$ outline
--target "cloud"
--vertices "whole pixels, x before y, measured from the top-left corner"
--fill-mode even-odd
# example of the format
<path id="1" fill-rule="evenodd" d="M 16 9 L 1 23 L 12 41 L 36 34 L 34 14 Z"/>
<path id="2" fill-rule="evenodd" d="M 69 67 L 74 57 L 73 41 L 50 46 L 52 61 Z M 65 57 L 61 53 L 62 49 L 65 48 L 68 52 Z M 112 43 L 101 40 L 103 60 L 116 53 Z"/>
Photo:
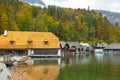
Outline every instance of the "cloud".
<path id="1" fill-rule="evenodd" d="M 49 4 L 54 5 L 55 5 L 63 7 L 67 7 L 70 8 L 68 7 L 73 8 L 88 8 L 88 6 L 92 6 L 93 4 L 92 0 L 43 0 L 47 5 L 51 5 Z"/>
<path id="2" fill-rule="evenodd" d="M 94 0 L 94 3 L 93 8 L 95 9 L 99 9 L 111 11 L 120 12 L 120 6 L 119 3 L 120 5 L 120 0 L 103 0 L 105 1 L 101 0 Z"/>
<path id="3" fill-rule="evenodd" d="M 87 10 L 88 6 L 92 9 L 98 9 L 111 11 L 120 12 L 120 0 L 44 0 L 42 1 L 46 3 L 44 4 L 50 5 L 54 5 L 64 7 L 70 8 L 68 7 L 73 8 L 86 8 Z"/>
<path id="4" fill-rule="evenodd" d="M 61 2 L 68 1 L 70 0 L 52 0 L 55 2 Z"/>

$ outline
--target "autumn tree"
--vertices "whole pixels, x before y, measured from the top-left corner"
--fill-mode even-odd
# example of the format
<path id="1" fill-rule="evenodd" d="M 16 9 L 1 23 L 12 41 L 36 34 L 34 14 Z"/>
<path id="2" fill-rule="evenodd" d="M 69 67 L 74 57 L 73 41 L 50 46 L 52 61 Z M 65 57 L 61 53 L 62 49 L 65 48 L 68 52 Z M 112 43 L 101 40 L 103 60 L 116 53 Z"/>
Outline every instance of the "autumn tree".
<path id="1" fill-rule="evenodd" d="M 9 30 L 9 26 L 8 23 L 9 25 L 8 21 L 8 17 L 6 13 L 3 13 L 1 17 L 1 21 L 0 24 L 3 30 Z"/>

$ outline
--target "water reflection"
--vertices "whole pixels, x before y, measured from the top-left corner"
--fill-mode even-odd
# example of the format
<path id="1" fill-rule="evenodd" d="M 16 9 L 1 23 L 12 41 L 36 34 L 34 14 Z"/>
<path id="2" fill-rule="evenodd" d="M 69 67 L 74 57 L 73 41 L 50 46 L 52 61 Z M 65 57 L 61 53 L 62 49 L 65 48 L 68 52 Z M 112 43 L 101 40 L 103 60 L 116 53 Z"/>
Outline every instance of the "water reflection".
<path id="1" fill-rule="evenodd" d="M 76 64 L 75 65 L 82 63 L 80 64 L 89 64 L 90 61 L 92 57 L 91 55 L 82 54 L 84 55 L 78 54 L 73 54 L 75 55 L 71 54 L 73 55 L 70 54 L 61 58 L 30 58 L 28 62 L 28 65 L 35 65 L 33 66 L 38 65 L 58 65 L 63 66 Z"/>
<path id="2" fill-rule="evenodd" d="M 102 63 L 103 64 L 107 62 L 108 62 L 113 65 L 115 64 L 119 64 L 120 66 L 120 56 L 112 55 L 108 55 L 99 54 L 95 55 L 96 58 L 98 63 Z"/>
<path id="3" fill-rule="evenodd" d="M 75 65 L 82 63 L 80 64 L 88 64 L 91 58 L 91 55 L 87 55 L 85 54 L 83 55 L 77 54 L 73 55 L 68 55 L 63 58 L 62 57 L 62 62 L 61 66 L 70 65 L 76 64 Z"/>
<path id="4" fill-rule="evenodd" d="M 104 54 L 95 54 L 96 59 L 98 63 L 103 63 L 104 59 L 103 61 Z"/>
<path id="5" fill-rule="evenodd" d="M 38 65 L 61 65 L 61 58 L 30 58 L 28 61 L 28 65 L 35 65 L 33 66 Z"/>
<path id="6" fill-rule="evenodd" d="M 74 54 L 68 53 L 68 54 L 61 58 L 30 58 L 29 61 L 29 66 L 24 68 L 25 72 L 26 71 L 25 75 L 31 76 L 35 74 L 37 78 L 33 80 L 46 80 L 48 79 L 55 80 L 53 79 L 58 80 L 120 80 L 120 56 L 112 55 L 94 54 L 94 55 L 89 53 L 77 54 L 76 53 Z M 31 72 L 30 74 L 26 74 L 29 72 Z M 52 73 L 54 76 L 54 77 L 51 75 Z M 39 74 L 36 73 L 40 72 L 39 73 Z M 49 77 L 49 78 L 46 77 L 50 76 Z M 28 80 L 30 80 L 29 77 Z M 34 75 L 33 78 L 35 77 Z M 43 76 L 40 76 L 41 75 Z M 46 79 L 43 79 L 44 78 Z"/>
<path id="7" fill-rule="evenodd" d="M 26 80 L 53 80 L 58 76 L 60 68 L 61 63 L 61 59 L 59 58 L 30 58 L 28 62 L 28 66 L 20 66 L 19 69 L 23 74 L 25 76 Z"/>
<path id="8" fill-rule="evenodd" d="M 64 57 L 62 65 L 64 64 L 60 70 L 59 76 L 58 76 L 57 80 L 120 80 L 120 56 L 108 55 L 99 54 L 99 55 L 97 54 L 93 55 L 89 54 L 91 55 L 84 54 L 82 55 L 77 54 L 74 56 L 70 56 Z"/>

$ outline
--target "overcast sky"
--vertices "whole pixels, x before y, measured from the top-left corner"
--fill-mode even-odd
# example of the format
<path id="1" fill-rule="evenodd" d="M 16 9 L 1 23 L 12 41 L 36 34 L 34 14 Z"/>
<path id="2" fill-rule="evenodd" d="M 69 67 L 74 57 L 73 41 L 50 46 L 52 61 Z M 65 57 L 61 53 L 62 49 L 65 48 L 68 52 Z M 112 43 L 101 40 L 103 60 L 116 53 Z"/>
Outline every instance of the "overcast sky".
<path id="1" fill-rule="evenodd" d="M 78 8 L 86 8 L 87 9 L 89 5 L 90 9 L 98 9 L 105 10 L 109 11 L 120 12 L 120 0 L 43 0 L 43 2 L 47 5 L 54 5 L 63 7 Z"/>

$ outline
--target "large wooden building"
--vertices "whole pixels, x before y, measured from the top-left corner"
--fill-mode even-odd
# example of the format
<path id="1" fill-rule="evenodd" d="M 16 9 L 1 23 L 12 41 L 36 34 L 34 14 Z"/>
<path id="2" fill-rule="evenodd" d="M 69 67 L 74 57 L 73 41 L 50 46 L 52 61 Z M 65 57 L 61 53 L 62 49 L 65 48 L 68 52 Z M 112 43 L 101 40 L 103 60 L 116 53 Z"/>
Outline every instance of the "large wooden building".
<path id="1" fill-rule="evenodd" d="M 104 49 L 105 54 L 119 54 L 120 56 L 120 43 L 113 43 L 109 45 L 105 48 Z"/>
<path id="2" fill-rule="evenodd" d="M 59 38 L 54 35 L 53 33 L 49 32 L 30 32 L 14 31 L 5 31 L 4 34 L 3 33 L 0 37 L 0 55 L 12 54 L 15 55 L 22 55 L 37 56 L 60 56 L 60 51 Z"/>

